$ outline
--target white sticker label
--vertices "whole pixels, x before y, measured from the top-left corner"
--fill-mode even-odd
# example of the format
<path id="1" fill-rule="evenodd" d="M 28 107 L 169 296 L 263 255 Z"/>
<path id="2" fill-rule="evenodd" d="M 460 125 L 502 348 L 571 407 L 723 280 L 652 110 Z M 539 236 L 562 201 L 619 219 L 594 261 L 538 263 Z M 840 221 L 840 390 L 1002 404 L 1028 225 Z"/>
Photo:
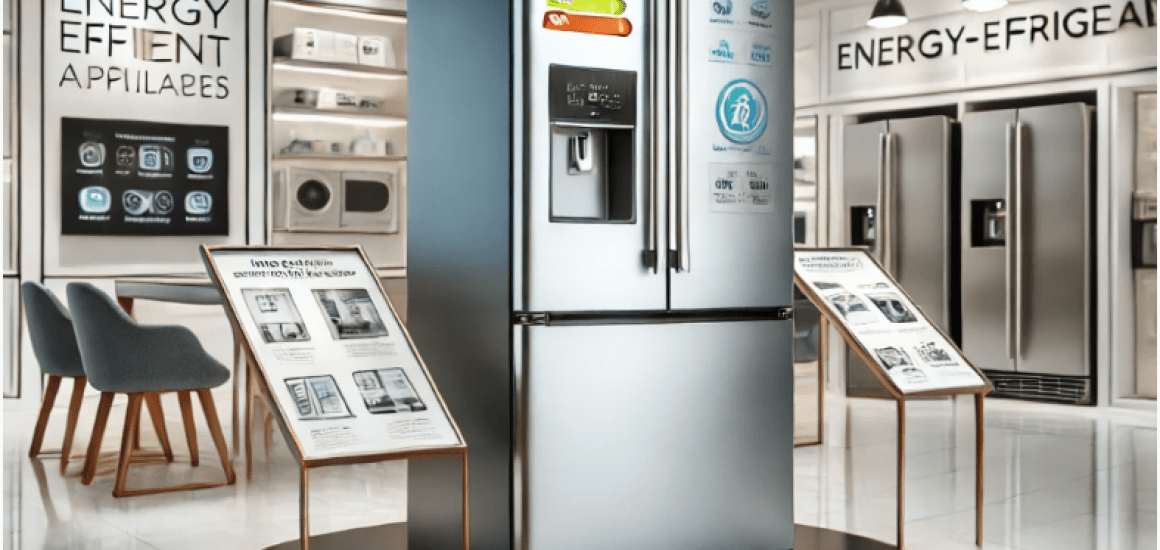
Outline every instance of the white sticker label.
<path id="1" fill-rule="evenodd" d="M 738 63 L 745 63 L 748 50 L 748 46 L 746 38 L 748 33 L 710 31 L 707 35 L 706 51 L 709 62 Z"/>
<path id="2" fill-rule="evenodd" d="M 711 164 L 709 167 L 710 209 L 719 212 L 744 213 L 773 213 L 771 181 L 772 166 L 767 164 Z"/>

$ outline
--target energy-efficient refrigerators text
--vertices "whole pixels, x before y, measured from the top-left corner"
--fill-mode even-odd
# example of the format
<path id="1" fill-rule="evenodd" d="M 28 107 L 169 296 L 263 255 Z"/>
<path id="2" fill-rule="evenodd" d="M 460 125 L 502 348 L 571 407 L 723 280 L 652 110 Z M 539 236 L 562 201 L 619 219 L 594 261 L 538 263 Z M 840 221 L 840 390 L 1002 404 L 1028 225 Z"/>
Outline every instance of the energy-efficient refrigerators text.
<path id="1" fill-rule="evenodd" d="M 968 113 L 962 119 L 962 190 L 961 201 L 962 245 L 962 350 L 993 380 L 997 394 L 1086 404 L 1093 400 L 1094 292 L 1095 287 L 1092 170 L 1092 108 L 1080 102 L 1028 108 Z"/>
<path id="2" fill-rule="evenodd" d="M 510 248 L 479 236 L 501 217 L 473 209 L 506 206 L 475 192 L 482 184 L 439 162 L 439 149 L 471 141 L 479 120 L 457 120 L 429 99 L 432 90 L 456 89 L 480 76 L 428 75 L 412 60 L 411 176 L 436 178 L 441 191 L 413 191 L 412 331 L 419 345 L 447 341 L 446 330 L 506 323 L 507 336 L 427 356 L 430 369 L 461 424 L 472 453 L 473 547 L 539 550 L 604 549 L 792 548 L 792 507 L 792 5 L 791 1 L 720 3 L 685 0 L 666 2 L 524 2 L 513 6 L 513 53 L 496 44 L 495 57 L 513 60 L 510 209 L 501 216 L 510 227 Z M 412 463 L 411 540 L 432 542 L 459 502 L 435 497 L 425 484 L 441 478 L 439 472 Z M 496 289 L 478 280 L 482 259 L 470 271 L 439 250 L 460 249 L 473 238 L 510 259 L 506 308 L 482 309 Z M 411 6 L 411 52 L 454 56 L 422 34 L 430 17 L 458 21 L 451 8 L 425 4 Z M 462 207 L 427 227 L 417 212 L 449 201 Z M 512 354 L 484 363 L 475 350 L 505 348 Z M 472 84 L 477 104 L 498 98 Z M 433 284 L 436 279 L 454 288 L 452 301 Z M 468 33 L 472 48 L 482 47 L 478 34 Z M 461 273 L 473 283 L 456 282 L 449 273 Z"/>

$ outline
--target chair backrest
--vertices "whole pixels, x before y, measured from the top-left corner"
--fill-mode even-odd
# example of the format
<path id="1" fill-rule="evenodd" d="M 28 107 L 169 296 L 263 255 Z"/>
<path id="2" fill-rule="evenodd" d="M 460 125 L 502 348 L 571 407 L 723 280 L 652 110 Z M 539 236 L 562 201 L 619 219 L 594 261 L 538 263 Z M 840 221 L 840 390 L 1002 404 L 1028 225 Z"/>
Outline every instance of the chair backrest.
<path id="1" fill-rule="evenodd" d="M 77 343 L 82 356 L 89 383 L 98 390 L 104 391 L 117 385 L 126 360 L 123 354 L 123 344 L 136 333 L 136 323 L 110 296 L 91 284 L 82 282 L 74 282 L 67 285 L 66 292 L 73 316 Z"/>
<path id="2" fill-rule="evenodd" d="M 79 351 L 73 324 L 70 314 L 56 296 L 44 286 L 36 282 L 27 281 L 22 284 L 23 304 L 33 350 L 43 374 L 66 376 L 85 376 L 81 355 Z"/>

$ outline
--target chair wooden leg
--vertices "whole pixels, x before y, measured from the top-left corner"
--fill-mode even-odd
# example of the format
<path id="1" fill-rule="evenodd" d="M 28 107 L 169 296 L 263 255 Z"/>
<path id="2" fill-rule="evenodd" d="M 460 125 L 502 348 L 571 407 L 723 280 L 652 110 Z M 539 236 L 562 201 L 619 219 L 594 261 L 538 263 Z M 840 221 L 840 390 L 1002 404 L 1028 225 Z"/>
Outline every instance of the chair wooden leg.
<path id="1" fill-rule="evenodd" d="M 144 393 L 144 401 L 148 408 L 154 428 L 156 432 L 167 461 L 172 462 L 174 459 L 172 448 L 169 440 L 160 398 L 160 393 Z"/>
<path id="2" fill-rule="evenodd" d="M 142 403 L 146 394 L 138 393 L 128 394 L 129 400 L 127 408 L 121 443 L 120 452 L 114 488 L 112 493 L 114 497 L 126 496 L 126 485 L 130 459 L 133 450 L 132 445 L 134 433 L 139 430 Z"/>
<path id="3" fill-rule="evenodd" d="M 60 469 L 61 475 L 64 475 L 69 461 L 76 427 L 87 381 L 86 377 L 81 376 L 73 378 L 73 391 L 69 408 L 60 462 Z"/>
<path id="4" fill-rule="evenodd" d="M 177 392 L 183 420 L 187 441 L 191 458 L 191 466 L 199 466 L 199 455 L 197 438 L 192 408 L 190 392 L 188 391 Z"/>
<path id="5" fill-rule="evenodd" d="M 83 485 L 90 485 L 96 473 L 102 440 L 114 396 L 112 392 L 103 392 L 101 396 L 84 466 L 82 481 Z"/>
<path id="6" fill-rule="evenodd" d="M 236 479 L 235 473 L 229 455 L 229 451 L 218 418 L 211 393 L 209 389 L 201 389 L 197 391 L 212 436 L 222 462 L 223 469 L 225 470 L 227 479 L 227 484 L 231 485 L 235 483 Z"/>
<path id="7" fill-rule="evenodd" d="M 33 436 L 29 453 L 29 457 L 35 458 L 40 452 L 50 413 L 58 391 L 61 381 L 61 376 L 55 375 L 49 375 L 48 380 L 39 415 L 34 429 Z"/>

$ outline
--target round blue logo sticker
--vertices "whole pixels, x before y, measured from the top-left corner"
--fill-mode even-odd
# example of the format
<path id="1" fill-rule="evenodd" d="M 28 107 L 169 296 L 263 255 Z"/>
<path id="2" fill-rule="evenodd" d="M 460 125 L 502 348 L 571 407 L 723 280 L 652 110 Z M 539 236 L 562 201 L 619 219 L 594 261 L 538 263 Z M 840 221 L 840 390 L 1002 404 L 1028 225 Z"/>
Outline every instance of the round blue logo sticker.
<path id="1" fill-rule="evenodd" d="M 732 142 L 745 145 L 756 141 L 763 133 L 767 123 L 767 105 L 765 97 L 755 84 L 745 79 L 738 79 L 729 83 L 719 94 L 716 109 L 716 115 L 719 128 L 723 135 Z"/>

